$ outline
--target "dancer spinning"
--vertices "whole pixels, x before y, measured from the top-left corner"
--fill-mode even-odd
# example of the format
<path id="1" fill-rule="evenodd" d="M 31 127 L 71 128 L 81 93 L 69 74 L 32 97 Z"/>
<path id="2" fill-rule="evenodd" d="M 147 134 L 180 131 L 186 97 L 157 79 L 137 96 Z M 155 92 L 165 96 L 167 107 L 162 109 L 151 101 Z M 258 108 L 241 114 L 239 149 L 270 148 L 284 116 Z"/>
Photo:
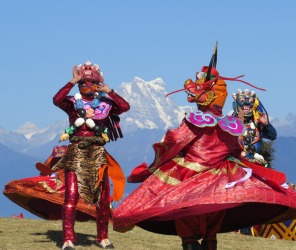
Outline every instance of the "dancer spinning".
<path id="1" fill-rule="evenodd" d="M 62 220 L 62 215 L 61 213 L 64 200 L 65 187 L 64 182 L 64 171 L 60 170 L 55 172 L 51 171 L 52 166 L 62 157 L 68 146 L 56 146 L 44 163 L 38 162 L 36 164 L 36 168 L 39 172 L 40 175 L 17 180 L 13 180 L 6 184 L 3 193 L 9 199 L 38 217 L 49 220 Z M 90 205 L 86 203 L 81 199 L 79 199 L 76 208 L 76 221 L 86 221 L 95 219 L 95 204 Z"/>
<path id="2" fill-rule="evenodd" d="M 187 80 L 184 86 L 188 96 L 187 101 L 198 104 L 198 112 L 188 113 L 178 128 L 168 130 L 162 141 L 153 145 L 155 153 L 155 159 L 149 167 L 144 163 L 134 169 L 127 181 L 132 182 L 143 182 L 135 191 L 126 198 L 114 212 L 113 226 L 116 231 L 125 232 L 131 229 L 136 225 L 142 228 L 155 233 L 177 235 L 181 238 L 183 249 L 217 249 L 217 233 L 233 231 L 256 224 L 280 221 L 296 217 L 296 193 L 290 189 L 282 187 L 281 184 L 286 181 L 284 174 L 255 164 L 240 158 L 241 150 L 237 138 L 244 133 L 245 127 L 242 121 L 236 117 L 223 115 L 222 110 L 227 94 L 227 88 L 224 80 L 231 80 L 242 81 L 237 78 L 230 78 L 221 77 L 216 69 L 217 55 L 217 45 L 208 67 L 203 67 L 201 71 L 197 73 L 195 81 Z"/>
<path id="3" fill-rule="evenodd" d="M 119 119 L 118 115 L 129 110 L 130 106 L 126 101 L 112 90 L 105 84 L 98 65 L 92 65 L 89 61 L 83 65 L 75 66 L 73 70 L 73 79 L 69 82 L 54 96 L 53 100 L 54 104 L 66 112 L 69 116 L 70 127 L 66 129 L 64 134 L 61 136 L 61 140 L 70 139 L 70 144 L 64 156 L 53 166 L 52 170 L 65 169 L 65 198 L 63 208 L 63 236 L 64 244 L 62 249 L 73 249 L 76 238 L 74 230 L 76 206 L 80 194 L 86 203 L 93 204 L 97 204 L 96 208 L 97 240 L 100 248 L 115 248 L 108 238 L 108 226 L 110 211 L 109 188 L 109 179 L 108 174 L 124 176 L 119 166 L 111 156 L 106 151 L 104 146 L 110 139 L 115 140 L 122 136 L 119 125 Z M 113 195 L 113 199 L 117 200 L 121 198 L 123 193 L 124 181 L 121 177 L 121 189 L 118 195 Z M 67 96 L 71 90 L 77 83 L 80 92 L 74 96 Z"/>

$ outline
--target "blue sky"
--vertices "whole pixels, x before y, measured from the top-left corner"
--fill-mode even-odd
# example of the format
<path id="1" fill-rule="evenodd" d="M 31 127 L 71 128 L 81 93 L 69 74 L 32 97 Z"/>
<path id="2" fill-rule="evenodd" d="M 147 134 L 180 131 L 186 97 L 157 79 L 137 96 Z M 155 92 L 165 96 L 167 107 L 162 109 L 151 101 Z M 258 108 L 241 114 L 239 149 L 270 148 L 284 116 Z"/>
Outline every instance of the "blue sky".
<path id="1" fill-rule="evenodd" d="M 266 89 L 266 92 L 256 91 L 271 116 L 283 118 L 290 112 L 294 112 L 296 85 L 295 75 L 296 41 L 296 0 L 250 0 L 246 1 L 228 0 L 199 1 L 195 0 L 178 1 L 160 0 L 139 1 L 135 0 L 84 1 L 70 0 L 56 1 L 20 0 L 18 1 L 0 1 L 0 9 L 1 39 L 0 44 L 1 92 L 0 104 L 2 108 L 0 127 L 6 130 L 13 131 L 25 123 L 31 121 L 41 128 L 65 119 L 66 115 L 52 104 L 52 96 L 70 79 L 73 65 L 83 63 L 88 60 L 100 65 L 107 83 L 116 90 L 122 82 L 131 82 L 136 76 L 148 81 L 159 77 L 163 79 L 169 92 L 181 88 L 186 79 L 195 77 L 195 73 L 204 65 L 208 65 L 216 40 L 220 41 L 217 67 L 221 75 L 231 77 L 245 74 L 244 80 Z M 230 111 L 231 106 L 231 94 L 238 88 L 250 88 L 238 82 L 229 82 L 229 98 L 224 112 Z M 171 96 L 179 104 L 184 106 L 186 94 L 181 93 Z"/>

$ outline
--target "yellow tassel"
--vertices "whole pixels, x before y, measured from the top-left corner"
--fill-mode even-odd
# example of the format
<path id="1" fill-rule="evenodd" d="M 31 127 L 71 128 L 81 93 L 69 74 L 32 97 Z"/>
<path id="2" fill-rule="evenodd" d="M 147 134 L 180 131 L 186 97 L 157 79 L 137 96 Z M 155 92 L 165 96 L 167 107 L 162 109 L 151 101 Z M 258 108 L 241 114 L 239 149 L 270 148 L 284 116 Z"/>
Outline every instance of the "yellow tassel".
<path id="1" fill-rule="evenodd" d="M 260 114 L 257 110 L 258 105 L 259 107 L 259 102 L 258 98 L 255 98 L 253 109 L 253 111 L 254 121 L 255 121 L 257 122 L 260 117 Z"/>
<path id="2" fill-rule="evenodd" d="M 109 138 L 107 134 L 106 133 L 102 133 L 102 137 L 104 141 L 109 142 Z"/>
<path id="3" fill-rule="evenodd" d="M 69 139 L 69 134 L 67 133 L 63 133 L 60 137 L 60 141 L 64 141 L 68 139 Z"/>

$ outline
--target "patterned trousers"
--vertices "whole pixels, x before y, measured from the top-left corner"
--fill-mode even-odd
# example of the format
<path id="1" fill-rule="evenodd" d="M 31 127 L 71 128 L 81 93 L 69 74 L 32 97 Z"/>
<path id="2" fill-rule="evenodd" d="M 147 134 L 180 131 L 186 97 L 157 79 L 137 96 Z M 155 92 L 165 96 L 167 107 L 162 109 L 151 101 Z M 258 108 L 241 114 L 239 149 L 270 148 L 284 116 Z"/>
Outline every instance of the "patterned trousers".
<path id="1" fill-rule="evenodd" d="M 77 181 L 77 177 L 74 172 L 69 170 L 65 170 L 65 196 L 62 214 L 63 216 L 63 241 L 71 240 L 72 242 L 76 242 L 76 235 L 74 230 L 76 210 L 76 206 L 78 202 L 79 197 Z M 106 167 L 102 181 L 101 192 L 101 196 L 99 201 L 96 207 L 96 217 L 97 235 L 97 239 L 99 243 L 102 240 L 108 238 L 108 227 L 110 212 L 110 199 L 109 197 L 110 193 L 109 180 Z"/>

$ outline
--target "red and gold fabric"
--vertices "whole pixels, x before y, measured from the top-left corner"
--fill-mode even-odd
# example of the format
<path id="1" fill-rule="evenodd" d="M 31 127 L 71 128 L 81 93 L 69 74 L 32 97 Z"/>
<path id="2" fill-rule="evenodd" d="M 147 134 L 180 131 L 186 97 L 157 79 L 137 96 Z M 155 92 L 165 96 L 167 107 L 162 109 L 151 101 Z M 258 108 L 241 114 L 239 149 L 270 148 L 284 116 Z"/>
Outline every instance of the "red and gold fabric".
<path id="1" fill-rule="evenodd" d="M 40 162 L 36 163 L 36 167 L 40 172 L 40 176 L 33 177 L 10 181 L 5 187 L 3 194 L 13 202 L 40 218 L 52 220 L 62 219 L 62 207 L 64 202 L 65 188 L 64 171 L 60 170 L 51 175 L 53 172 L 51 168 L 64 154 L 67 150 L 67 146 L 58 146 L 53 149 L 52 153 L 44 163 Z M 122 169 L 113 157 L 106 151 L 106 155 L 108 164 L 108 175 L 112 181 L 113 185 L 113 189 L 111 191 L 112 200 L 118 201 L 123 197 L 125 182 L 125 178 Z M 77 221 L 95 220 L 96 216 L 96 204 L 87 204 L 80 196 L 77 205 L 76 217 Z"/>
<path id="2" fill-rule="evenodd" d="M 217 220 L 218 226 L 213 228 L 213 234 L 221 232 L 229 232 L 257 224 L 268 223 L 273 220 L 282 221 L 286 219 L 296 218 L 296 193 L 291 189 L 284 189 L 279 182 L 285 182 L 285 175 L 274 170 L 264 169 L 260 166 L 238 160 L 241 150 L 238 141 L 238 136 L 232 134 L 218 125 L 200 127 L 196 126 L 185 119 L 177 129 L 169 130 L 161 142 L 154 144 L 155 158 L 153 162 L 148 168 L 144 169 L 145 164 L 141 165 L 128 180 L 132 181 L 134 179 L 144 181 L 135 191 L 126 198 L 114 212 L 113 225 L 115 231 L 124 232 L 131 229 L 136 225 L 153 232 L 165 234 L 177 234 L 175 222 L 184 219 L 197 221 L 193 218 L 205 217 L 211 213 L 223 213 L 223 220 Z M 137 174 L 143 175 L 137 179 Z"/>

